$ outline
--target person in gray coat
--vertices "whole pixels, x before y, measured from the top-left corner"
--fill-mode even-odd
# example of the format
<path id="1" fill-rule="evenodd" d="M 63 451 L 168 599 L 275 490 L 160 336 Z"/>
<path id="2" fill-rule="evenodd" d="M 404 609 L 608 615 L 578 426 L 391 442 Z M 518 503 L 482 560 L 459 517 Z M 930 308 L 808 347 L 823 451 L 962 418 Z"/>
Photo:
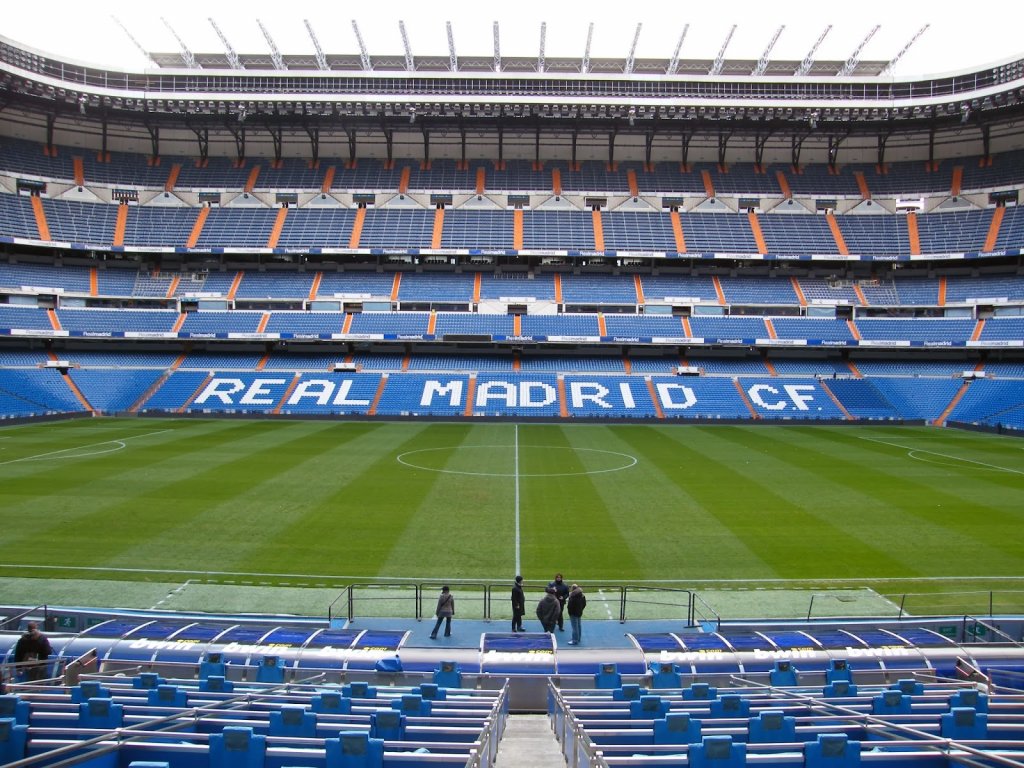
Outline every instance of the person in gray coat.
<path id="1" fill-rule="evenodd" d="M 544 632 L 552 633 L 559 620 L 561 613 L 561 604 L 553 587 L 548 587 L 544 596 L 537 605 L 536 612 L 537 617 L 541 624 Z"/>
<path id="2" fill-rule="evenodd" d="M 437 639 L 437 633 L 443 621 L 445 622 L 445 628 L 444 637 L 450 637 L 451 633 L 451 624 L 455 611 L 454 597 L 451 593 L 448 585 L 444 585 L 438 600 L 435 613 L 437 620 L 430 637 L 432 639 Z"/>

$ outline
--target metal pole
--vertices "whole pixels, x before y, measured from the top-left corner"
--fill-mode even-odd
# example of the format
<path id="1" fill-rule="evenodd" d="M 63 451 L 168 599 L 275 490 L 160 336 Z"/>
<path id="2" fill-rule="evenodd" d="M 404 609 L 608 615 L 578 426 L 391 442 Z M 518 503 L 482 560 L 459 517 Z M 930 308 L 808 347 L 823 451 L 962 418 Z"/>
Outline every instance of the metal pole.
<path id="1" fill-rule="evenodd" d="M 810 600 L 806 621 L 810 622 L 813 610 L 813 604 L 816 595 L 812 594 Z"/>
<path id="2" fill-rule="evenodd" d="M 624 584 L 620 589 L 620 624 L 626 622 L 626 606 L 627 594 L 626 596 L 627 588 Z"/>
<path id="3" fill-rule="evenodd" d="M 351 623 L 354 619 L 354 598 L 353 591 L 354 585 L 350 584 L 347 588 L 348 594 L 348 621 Z"/>

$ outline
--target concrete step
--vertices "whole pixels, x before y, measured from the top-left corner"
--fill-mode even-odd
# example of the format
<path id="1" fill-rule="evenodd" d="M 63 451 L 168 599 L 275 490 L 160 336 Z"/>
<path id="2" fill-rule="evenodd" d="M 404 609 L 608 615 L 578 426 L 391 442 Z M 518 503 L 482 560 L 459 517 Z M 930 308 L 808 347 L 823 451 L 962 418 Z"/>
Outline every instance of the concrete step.
<path id="1" fill-rule="evenodd" d="M 551 729 L 549 718 L 545 715 L 510 715 L 498 751 L 494 768 L 521 768 L 527 764 L 531 768 L 566 768 L 566 762 L 562 754 L 561 748 Z"/>

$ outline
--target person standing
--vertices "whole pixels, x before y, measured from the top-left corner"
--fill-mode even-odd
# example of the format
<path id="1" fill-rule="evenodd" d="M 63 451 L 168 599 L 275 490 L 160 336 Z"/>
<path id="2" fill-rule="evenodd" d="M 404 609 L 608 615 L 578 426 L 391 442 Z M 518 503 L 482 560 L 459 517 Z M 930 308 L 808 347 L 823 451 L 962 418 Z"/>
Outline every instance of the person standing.
<path id="1" fill-rule="evenodd" d="M 541 624 L 544 632 L 548 633 L 552 633 L 556 625 L 561 619 L 561 607 L 553 587 L 548 587 L 545 592 L 544 596 L 537 605 L 536 612 L 537 617 Z"/>
<path id="2" fill-rule="evenodd" d="M 430 636 L 431 639 L 436 639 L 438 631 L 443 621 L 445 624 L 445 628 L 444 637 L 450 637 L 451 633 L 451 625 L 452 619 L 455 613 L 455 605 L 453 596 L 448 585 L 444 585 L 439 596 L 435 612 L 437 620 Z"/>
<path id="3" fill-rule="evenodd" d="M 569 593 L 569 586 L 564 582 L 562 573 L 556 573 L 554 580 L 549 583 L 548 587 L 554 589 L 560 608 L 560 612 L 558 616 L 557 623 L 559 631 L 564 631 L 564 616 L 566 603 Z"/>
<path id="4" fill-rule="evenodd" d="M 15 648 L 15 663 L 26 663 L 24 670 L 24 676 L 27 681 L 36 681 L 45 679 L 47 670 L 46 661 L 52 652 L 52 648 L 47 637 L 39 631 L 37 623 L 31 620 L 27 625 L 27 631 L 18 641 Z"/>
<path id="5" fill-rule="evenodd" d="M 523 623 L 523 617 L 525 614 L 525 594 L 522 585 L 523 580 L 521 575 L 517 575 L 514 580 L 514 584 L 511 591 L 512 617 L 512 632 L 524 632 Z"/>
<path id="6" fill-rule="evenodd" d="M 575 583 L 571 586 L 566 603 L 566 609 L 570 620 L 572 635 L 569 645 L 577 645 L 581 644 L 581 625 L 582 615 L 586 605 L 586 598 L 581 587 Z"/>

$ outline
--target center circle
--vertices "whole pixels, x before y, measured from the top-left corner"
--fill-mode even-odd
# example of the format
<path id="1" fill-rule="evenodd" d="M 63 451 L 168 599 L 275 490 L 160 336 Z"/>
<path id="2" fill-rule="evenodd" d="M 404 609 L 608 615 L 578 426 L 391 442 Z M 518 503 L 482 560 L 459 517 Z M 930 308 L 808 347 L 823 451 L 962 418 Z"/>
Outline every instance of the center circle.
<path id="1" fill-rule="evenodd" d="M 599 449 L 556 446 L 504 445 L 462 445 L 419 449 L 402 453 L 395 458 L 401 464 L 411 468 L 447 474 L 488 477 L 563 477 L 591 475 L 622 471 L 638 464 L 638 458 L 629 454 Z M 483 471 L 471 468 L 492 465 L 522 465 L 523 453 L 537 450 L 550 451 L 569 451 L 574 455 L 567 460 L 586 453 L 596 465 L 595 468 L 572 471 L 559 471 L 559 463 L 554 461 L 546 462 L 551 471 L 517 471 L 513 466 L 512 471 Z M 460 451 L 470 451 L 454 461 L 455 468 L 440 465 L 450 462 L 453 454 Z M 465 469 L 457 467 L 460 461 L 470 466 Z"/>

